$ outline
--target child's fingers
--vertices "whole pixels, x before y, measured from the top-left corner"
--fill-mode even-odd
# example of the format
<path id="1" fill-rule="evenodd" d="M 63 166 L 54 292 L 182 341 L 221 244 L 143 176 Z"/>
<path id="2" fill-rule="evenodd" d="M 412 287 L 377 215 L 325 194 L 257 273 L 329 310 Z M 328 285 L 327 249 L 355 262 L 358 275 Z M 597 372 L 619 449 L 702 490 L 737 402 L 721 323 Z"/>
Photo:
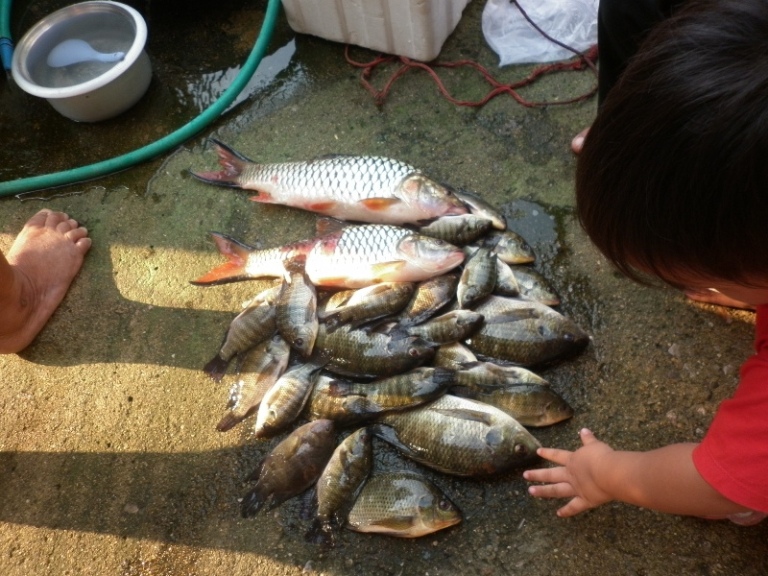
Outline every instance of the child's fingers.
<path id="1" fill-rule="evenodd" d="M 579 432 L 579 435 L 583 444 L 585 446 L 593 442 L 598 441 L 596 437 L 593 432 L 586 428 L 582 428 Z"/>
<path id="2" fill-rule="evenodd" d="M 550 448 L 538 448 L 537 451 L 537 455 L 544 459 L 548 460 L 557 464 L 564 465 L 572 452 L 565 450 Z"/>
<path id="3" fill-rule="evenodd" d="M 558 517 L 564 518 L 574 516 L 591 508 L 586 501 L 579 497 L 574 497 L 564 506 L 557 510 Z"/>
<path id="4" fill-rule="evenodd" d="M 565 479 L 564 468 L 559 467 L 557 468 L 547 468 L 528 470 L 523 473 L 523 478 L 528 481 L 535 482 L 554 483 L 561 482 Z"/>
<path id="5" fill-rule="evenodd" d="M 528 491 L 531 496 L 538 498 L 548 498 L 552 499 L 557 498 L 572 498 L 576 495 L 573 488 L 568 482 L 558 482 L 560 483 L 530 486 Z"/>

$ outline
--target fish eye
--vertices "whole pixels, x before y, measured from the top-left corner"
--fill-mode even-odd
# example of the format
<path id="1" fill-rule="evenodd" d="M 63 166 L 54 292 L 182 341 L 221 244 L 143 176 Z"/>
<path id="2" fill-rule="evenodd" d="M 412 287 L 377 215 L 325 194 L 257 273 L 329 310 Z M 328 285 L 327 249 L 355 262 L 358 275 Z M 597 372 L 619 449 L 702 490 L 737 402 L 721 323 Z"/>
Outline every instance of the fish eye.
<path id="1" fill-rule="evenodd" d="M 294 339 L 294 344 L 299 347 L 303 346 L 304 343 L 304 339 L 300 337 L 298 337 Z"/>
<path id="2" fill-rule="evenodd" d="M 441 498 L 438 503 L 438 506 L 439 510 L 444 511 L 449 511 L 452 507 L 451 502 L 446 498 Z"/>
<path id="3" fill-rule="evenodd" d="M 514 445 L 514 453 L 519 456 L 525 456 L 529 454 L 528 448 L 523 444 L 519 443 Z"/>
<path id="4" fill-rule="evenodd" d="M 410 347 L 408 350 L 408 355 L 413 358 L 420 356 L 420 352 L 418 348 L 414 347 Z"/>

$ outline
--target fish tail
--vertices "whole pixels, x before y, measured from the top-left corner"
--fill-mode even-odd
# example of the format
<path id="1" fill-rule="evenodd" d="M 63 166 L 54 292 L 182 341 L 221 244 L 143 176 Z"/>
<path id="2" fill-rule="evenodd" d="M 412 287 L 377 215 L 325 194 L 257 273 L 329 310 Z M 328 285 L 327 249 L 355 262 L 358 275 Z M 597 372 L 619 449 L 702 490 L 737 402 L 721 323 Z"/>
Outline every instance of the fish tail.
<path id="1" fill-rule="evenodd" d="M 219 163 L 223 169 L 219 171 L 201 172 L 197 172 L 191 171 L 192 176 L 204 182 L 217 185 L 231 187 L 241 187 L 239 181 L 240 176 L 247 165 L 252 163 L 252 161 L 216 139 L 211 139 L 216 149 L 218 155 Z"/>
<path id="2" fill-rule="evenodd" d="M 230 430 L 242 421 L 246 416 L 239 416 L 232 412 L 227 412 L 221 419 L 215 428 L 220 432 L 225 432 Z"/>
<path id="3" fill-rule="evenodd" d="M 433 374 L 433 378 L 436 384 L 443 386 L 450 386 L 454 384 L 456 376 L 455 371 L 447 368 L 441 367 L 435 367 Z"/>
<path id="4" fill-rule="evenodd" d="M 246 494 L 243 499 L 241 505 L 241 516 L 244 518 L 252 517 L 258 514 L 258 513 L 264 506 L 268 498 L 265 497 L 257 487 Z"/>
<path id="5" fill-rule="evenodd" d="M 206 274 L 189 282 L 194 285 L 214 285 L 241 280 L 249 277 L 245 272 L 245 266 L 247 262 L 248 256 L 254 249 L 251 247 L 238 241 L 233 238 L 223 234 L 211 232 L 213 238 L 220 253 L 224 256 L 228 258 L 228 262 L 213 269 Z"/>
<path id="6" fill-rule="evenodd" d="M 203 371 L 211 377 L 216 382 L 220 382 L 224 375 L 229 364 L 229 361 L 224 359 L 218 354 L 213 358 L 204 366 Z"/>
<path id="7" fill-rule="evenodd" d="M 310 543 L 322 546 L 326 548 L 331 548 L 335 546 L 335 535 L 331 523 L 327 521 L 322 521 L 318 519 L 315 519 L 308 530 L 305 535 L 305 540 Z"/>

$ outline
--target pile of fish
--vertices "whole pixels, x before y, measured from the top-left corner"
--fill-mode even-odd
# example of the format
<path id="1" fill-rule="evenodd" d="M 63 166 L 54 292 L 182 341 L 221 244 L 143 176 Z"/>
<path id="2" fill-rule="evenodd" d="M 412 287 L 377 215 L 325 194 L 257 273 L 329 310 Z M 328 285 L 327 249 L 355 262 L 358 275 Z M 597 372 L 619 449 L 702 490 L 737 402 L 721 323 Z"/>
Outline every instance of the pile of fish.
<path id="1" fill-rule="evenodd" d="M 580 352 L 589 338 L 578 325 L 554 309 L 560 299 L 531 265 L 535 255 L 523 238 L 506 228 L 504 216 L 476 195 L 437 183 L 412 166 L 383 157 L 329 156 L 307 162 L 257 164 L 214 140 L 222 170 L 193 174 L 204 182 L 258 191 L 254 201 L 282 204 L 323 214 L 316 237 L 273 248 L 258 249 L 223 234 L 211 233 L 225 263 L 191 282 L 201 286 L 257 278 L 276 278 L 275 285 L 255 295 L 229 325 L 220 348 L 203 370 L 216 381 L 221 381 L 237 358 L 230 399 L 216 429 L 226 432 L 252 416 L 257 439 L 286 434 L 249 477 L 256 485 L 242 500 L 241 511 L 244 518 L 272 508 L 314 486 L 316 513 L 308 538 L 332 544 L 338 528 L 415 538 L 459 523 L 462 515 L 455 503 L 427 478 L 410 470 L 372 474 L 374 436 L 396 448 L 402 455 L 432 470 L 459 477 L 492 477 L 532 461 L 540 444 L 527 428 L 551 425 L 571 417 L 574 410 L 533 370 Z"/>

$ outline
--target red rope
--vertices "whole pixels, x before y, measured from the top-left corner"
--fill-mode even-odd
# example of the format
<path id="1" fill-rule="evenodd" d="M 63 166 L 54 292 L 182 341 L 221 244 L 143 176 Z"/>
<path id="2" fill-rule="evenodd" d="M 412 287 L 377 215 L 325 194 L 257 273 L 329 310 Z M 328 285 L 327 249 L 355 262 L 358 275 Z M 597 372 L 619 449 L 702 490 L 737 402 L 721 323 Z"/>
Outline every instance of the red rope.
<path id="1" fill-rule="evenodd" d="M 436 84 L 440 92 L 447 100 L 456 105 L 474 107 L 481 106 L 500 94 L 508 94 L 520 104 L 527 107 L 540 107 L 569 104 L 589 99 L 597 90 L 597 84 L 584 94 L 566 100 L 548 101 L 529 101 L 518 93 L 517 89 L 531 84 L 539 77 L 552 72 L 572 70 L 577 71 L 589 68 L 597 77 L 597 72 L 594 62 L 598 59 L 597 46 L 591 47 L 588 51 L 569 61 L 557 62 L 536 67 L 527 77 L 519 81 L 507 84 L 497 81 L 483 66 L 471 60 L 463 60 L 452 62 L 434 62 L 430 65 L 402 56 L 378 56 L 369 62 L 358 62 L 349 57 L 349 45 L 345 46 L 345 57 L 352 66 L 362 69 L 360 82 L 373 97 L 378 106 L 383 105 L 395 81 L 411 69 L 421 69 L 428 73 Z M 447 89 L 434 69 L 438 67 L 453 68 L 469 67 L 479 72 L 491 88 L 484 98 L 476 101 L 461 100 L 454 97 Z M 369 81 L 378 65 L 400 62 L 400 66 L 394 71 L 382 89 L 378 90 Z"/>

